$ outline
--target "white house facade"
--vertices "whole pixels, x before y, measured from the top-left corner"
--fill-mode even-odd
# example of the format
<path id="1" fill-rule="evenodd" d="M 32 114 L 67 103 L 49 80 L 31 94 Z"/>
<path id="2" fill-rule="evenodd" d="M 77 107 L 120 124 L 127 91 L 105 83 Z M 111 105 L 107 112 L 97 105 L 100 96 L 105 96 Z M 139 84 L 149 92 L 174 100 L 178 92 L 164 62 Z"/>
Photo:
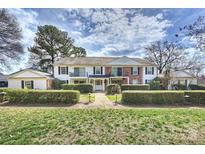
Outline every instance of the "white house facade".
<path id="1" fill-rule="evenodd" d="M 24 88 L 33 89 L 37 89 L 42 90 L 51 89 L 52 87 L 52 80 L 54 79 L 50 74 L 43 72 L 31 69 L 26 69 L 14 73 L 10 75 L 9 74 L 8 81 L 8 88 L 21 89 L 26 89 Z"/>
<path id="2" fill-rule="evenodd" d="M 66 57 L 68 58 L 63 58 L 54 63 L 54 77 L 65 82 L 65 83 L 72 84 L 89 83 L 93 84 L 94 90 L 99 91 L 103 91 L 108 84 L 118 83 L 127 84 L 144 84 L 148 83 L 152 80 L 157 76 L 157 66 L 154 64 L 146 60 L 138 58 L 122 57 Z"/>

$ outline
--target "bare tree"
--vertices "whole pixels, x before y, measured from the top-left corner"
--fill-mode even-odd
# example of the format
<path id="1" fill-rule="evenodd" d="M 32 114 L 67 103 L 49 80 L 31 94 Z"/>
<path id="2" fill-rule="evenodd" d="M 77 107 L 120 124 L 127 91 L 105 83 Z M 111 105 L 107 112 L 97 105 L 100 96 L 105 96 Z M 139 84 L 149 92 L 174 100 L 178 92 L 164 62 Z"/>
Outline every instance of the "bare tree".
<path id="1" fill-rule="evenodd" d="M 182 28 L 179 29 L 181 30 L 179 31 L 184 32 L 185 36 L 187 36 L 191 38 L 191 39 L 196 41 L 196 48 L 201 50 L 201 51 L 205 52 L 205 17 L 203 16 L 199 16 L 196 21 L 192 24 L 188 25 L 186 25 Z M 176 34 L 176 37 L 179 37 L 180 35 L 181 34 Z"/>
<path id="2" fill-rule="evenodd" d="M 5 9 L 0 9 L 0 70 L 2 71 L 10 68 L 10 61 L 16 61 L 20 60 L 22 54 L 24 53 L 23 48 L 21 42 L 22 35 L 21 34 L 21 29 L 16 19 L 13 15 L 9 14 L 7 10 Z"/>
<path id="3" fill-rule="evenodd" d="M 145 48 L 146 55 L 145 58 L 154 63 L 158 66 L 159 73 L 161 73 L 167 69 L 169 69 L 171 68 L 173 63 L 179 60 L 181 60 L 183 59 L 185 55 L 184 48 L 177 43 L 175 42 L 161 41 L 157 41 L 146 47 Z"/>

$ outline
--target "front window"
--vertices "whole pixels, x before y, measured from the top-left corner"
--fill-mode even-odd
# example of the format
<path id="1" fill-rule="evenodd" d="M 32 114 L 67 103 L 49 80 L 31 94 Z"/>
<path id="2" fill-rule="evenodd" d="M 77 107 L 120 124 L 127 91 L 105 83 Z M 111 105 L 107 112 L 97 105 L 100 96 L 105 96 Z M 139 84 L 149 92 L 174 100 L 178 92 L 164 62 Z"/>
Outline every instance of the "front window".
<path id="1" fill-rule="evenodd" d="M 33 89 L 32 85 L 32 81 L 25 81 L 25 87 L 28 89 Z"/>
<path id="2" fill-rule="evenodd" d="M 61 67 L 61 74 L 67 74 L 67 67 Z"/>
<path id="3" fill-rule="evenodd" d="M 146 67 L 145 69 L 145 73 L 146 75 L 150 75 L 154 74 L 154 67 Z"/>
<path id="4" fill-rule="evenodd" d="M 85 68 L 81 67 L 78 67 L 74 68 L 74 76 L 80 76 L 81 77 L 85 76 Z"/>
<path id="5" fill-rule="evenodd" d="M 138 67 L 133 67 L 133 75 L 138 75 L 140 73 L 138 71 Z"/>
<path id="6" fill-rule="evenodd" d="M 122 76 L 122 68 L 118 67 L 114 67 L 113 69 L 112 67 L 112 75 L 115 76 Z"/>
<path id="7" fill-rule="evenodd" d="M 95 69 L 95 74 L 97 75 L 101 75 L 102 74 L 101 69 L 101 67 L 100 66 L 96 66 Z"/>
<path id="8" fill-rule="evenodd" d="M 151 82 L 153 80 L 146 79 L 145 82 L 145 84 L 147 84 Z"/>

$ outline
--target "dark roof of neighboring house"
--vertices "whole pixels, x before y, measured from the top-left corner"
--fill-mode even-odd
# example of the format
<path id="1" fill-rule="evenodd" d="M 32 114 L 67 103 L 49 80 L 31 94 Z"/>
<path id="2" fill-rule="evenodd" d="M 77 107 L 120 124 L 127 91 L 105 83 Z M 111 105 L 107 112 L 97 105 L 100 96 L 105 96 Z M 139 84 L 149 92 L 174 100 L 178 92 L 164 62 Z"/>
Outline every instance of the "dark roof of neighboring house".
<path id="1" fill-rule="evenodd" d="M 139 58 L 132 58 L 124 56 L 125 57 L 70 57 L 62 58 L 55 62 L 54 65 L 112 65 L 134 65 L 151 66 L 156 66 L 155 64 L 147 60 Z"/>
<path id="2" fill-rule="evenodd" d="M 5 74 L 0 73 L 0 81 L 7 81 L 7 79 L 8 75 L 3 75 Z"/>

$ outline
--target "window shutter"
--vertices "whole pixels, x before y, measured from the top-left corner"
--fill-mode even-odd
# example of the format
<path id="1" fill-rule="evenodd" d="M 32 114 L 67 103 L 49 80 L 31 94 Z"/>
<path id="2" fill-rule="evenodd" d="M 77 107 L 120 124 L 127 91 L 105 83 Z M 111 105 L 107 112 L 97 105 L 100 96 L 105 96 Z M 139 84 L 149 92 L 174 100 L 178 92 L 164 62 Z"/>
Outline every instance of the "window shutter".
<path id="1" fill-rule="evenodd" d="M 58 73 L 60 76 L 60 65 L 58 68 Z"/>
<path id="2" fill-rule="evenodd" d="M 145 84 L 147 84 L 147 78 L 145 81 Z"/>
<path id="3" fill-rule="evenodd" d="M 145 74 L 147 74 L 147 67 L 145 67 Z"/>
<path id="4" fill-rule="evenodd" d="M 31 84 L 31 88 L 34 89 L 34 83 L 32 79 Z"/>
<path id="5" fill-rule="evenodd" d="M 140 67 L 138 67 L 138 76 L 140 73 Z"/>
<path id="6" fill-rule="evenodd" d="M 103 67 L 101 67 L 101 74 L 103 74 Z"/>
<path id="7" fill-rule="evenodd" d="M 133 67 L 131 67 L 131 75 L 133 75 Z"/>
<path id="8" fill-rule="evenodd" d="M 24 89 L 24 79 L 23 81 L 22 79 L 21 84 L 22 89 Z"/>
<path id="9" fill-rule="evenodd" d="M 93 67 L 93 73 L 95 76 L 95 67 Z"/>
<path id="10" fill-rule="evenodd" d="M 154 67 L 152 67 L 152 74 L 154 74 Z"/>
<path id="11" fill-rule="evenodd" d="M 67 75 L 68 73 L 68 67 L 67 65 L 66 69 Z"/>

